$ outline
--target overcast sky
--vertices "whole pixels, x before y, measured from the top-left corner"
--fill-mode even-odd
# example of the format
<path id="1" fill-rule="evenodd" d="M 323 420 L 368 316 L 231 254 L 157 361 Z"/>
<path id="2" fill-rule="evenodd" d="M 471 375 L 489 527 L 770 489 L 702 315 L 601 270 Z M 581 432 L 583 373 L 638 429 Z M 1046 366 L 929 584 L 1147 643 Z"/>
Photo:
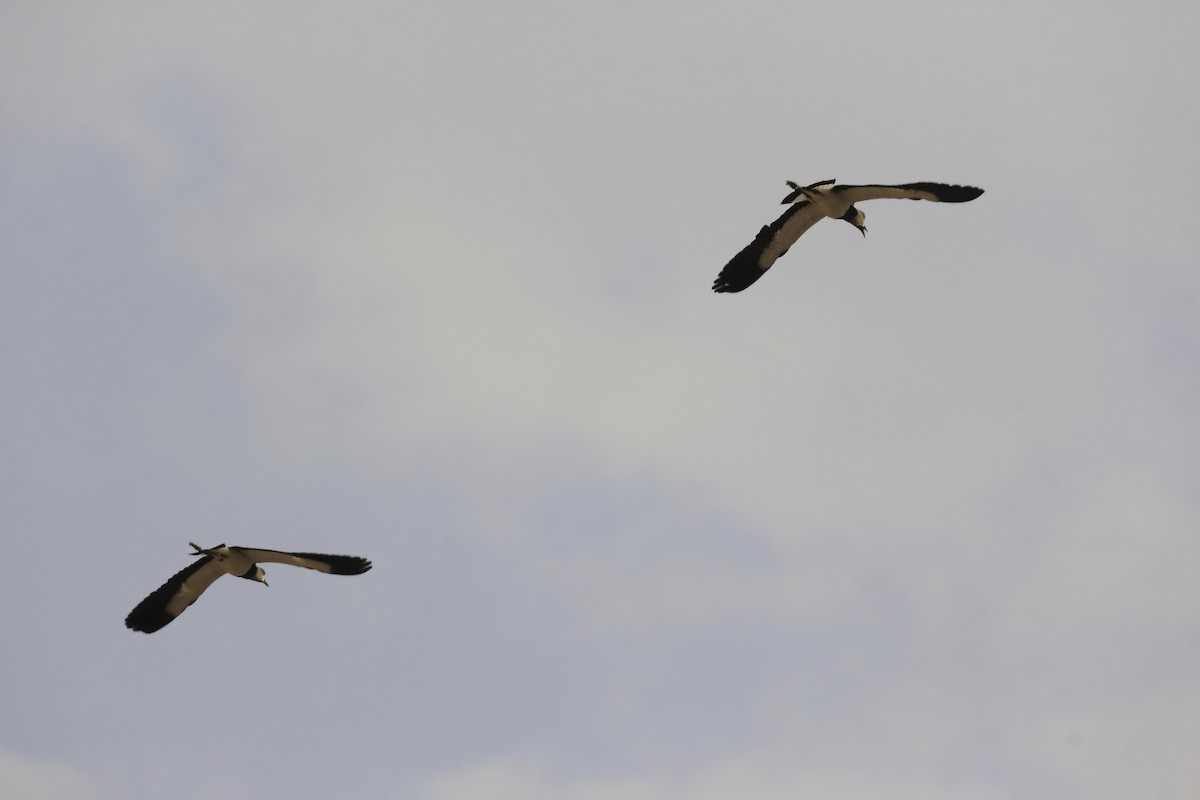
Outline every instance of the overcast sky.
<path id="1" fill-rule="evenodd" d="M 0 561 L 0 796 L 20 800 L 709 800 L 799 798 L 826 800 L 1186 800 L 1200 795 L 1200 65 L 1196 2 L 789 2 L 21 3 L 0 5 L 0 492 L 4 553 Z M 972 204 L 866 202 L 867 238 L 841 222 L 820 223 L 746 293 L 716 296 L 709 287 L 724 263 L 780 212 L 785 179 L 858 183 L 942 181 L 986 188 Z M 267 564 L 270 588 L 225 578 L 167 629 L 148 637 L 124 629 L 124 614 L 189 560 L 187 541 L 368 556 L 375 569 L 350 579 Z"/>

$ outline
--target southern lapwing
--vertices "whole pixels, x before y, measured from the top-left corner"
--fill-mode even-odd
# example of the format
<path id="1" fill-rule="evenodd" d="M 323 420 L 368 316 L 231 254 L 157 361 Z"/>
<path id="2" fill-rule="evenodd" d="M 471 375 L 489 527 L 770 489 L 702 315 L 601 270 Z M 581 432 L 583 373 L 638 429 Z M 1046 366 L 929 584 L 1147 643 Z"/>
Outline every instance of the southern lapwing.
<path id="1" fill-rule="evenodd" d="M 814 224 L 824 217 L 846 220 L 866 236 L 865 215 L 854 204 L 861 201 L 885 198 L 894 198 L 954 203 L 967 202 L 980 196 L 984 190 L 975 187 L 923 182 L 895 185 L 835 185 L 835 180 L 827 180 L 801 187 L 791 180 L 786 183 L 794 190 L 781 201 L 792 206 L 770 225 L 764 226 L 754 240 L 728 262 L 714 282 L 712 289 L 718 293 L 742 291 L 755 282 Z"/>
<path id="2" fill-rule="evenodd" d="M 264 571 L 258 562 L 272 562 L 288 564 L 338 575 L 356 575 L 371 570 L 372 562 L 361 557 L 310 553 L 295 553 L 221 545 L 206 550 L 190 542 L 199 559 L 172 577 L 135 607 L 126 618 L 125 625 L 132 630 L 150 633 L 160 630 L 181 614 L 215 581 L 225 573 L 267 585 Z"/>

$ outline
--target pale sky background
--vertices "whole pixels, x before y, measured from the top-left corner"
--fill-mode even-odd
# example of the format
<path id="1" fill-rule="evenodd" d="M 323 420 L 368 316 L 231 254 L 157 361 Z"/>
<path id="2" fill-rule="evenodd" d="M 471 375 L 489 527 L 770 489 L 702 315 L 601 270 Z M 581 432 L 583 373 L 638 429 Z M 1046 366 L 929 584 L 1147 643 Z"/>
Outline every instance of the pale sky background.
<path id="1" fill-rule="evenodd" d="M 1200 415 L 1200 4 L 1189 2 L 770 2 L 8 3 L 0 5 L 0 431 L 4 555 L 1 561 L 0 797 L 21 800 L 767 800 L 1191 799 L 1200 796 Z M 709 291 L 723 264 L 780 212 L 785 180 L 936 181 L 981 185 L 987 193 L 969 205 L 867 202 L 867 239 L 842 222 L 819 223 L 758 283 L 738 296 Z M 225 578 L 170 627 L 150 637 L 125 630 L 124 614 L 188 561 L 188 540 L 368 556 L 375 570 L 343 579 L 268 564 L 269 588 Z"/>

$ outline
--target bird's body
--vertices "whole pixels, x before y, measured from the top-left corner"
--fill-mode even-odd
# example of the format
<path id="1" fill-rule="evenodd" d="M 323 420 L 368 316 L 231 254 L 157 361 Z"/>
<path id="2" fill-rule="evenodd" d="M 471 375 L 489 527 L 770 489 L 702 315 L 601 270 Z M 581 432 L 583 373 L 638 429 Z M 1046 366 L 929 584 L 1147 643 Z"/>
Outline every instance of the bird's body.
<path id="1" fill-rule="evenodd" d="M 984 190 L 974 187 L 925 182 L 896 185 L 837 185 L 833 179 L 803 186 L 787 181 L 792 190 L 781 202 L 792 206 L 774 222 L 762 228 L 754 240 L 730 260 L 713 284 L 714 292 L 739 292 L 751 285 L 784 254 L 808 229 L 825 217 L 843 220 L 853 225 L 866 236 L 865 216 L 854 204 L 866 200 L 892 198 L 954 203 L 968 202 L 981 195 Z"/>
<path id="2" fill-rule="evenodd" d="M 194 555 L 203 556 L 175 575 L 143 600 L 126 618 L 126 626 L 132 630 L 151 633 L 165 627 L 185 610 L 214 582 L 223 575 L 228 574 L 266 584 L 265 573 L 259 562 L 283 563 L 333 574 L 350 575 L 361 574 L 371 569 L 371 562 L 363 558 L 352 556 L 288 552 L 221 545 L 206 550 L 193 543 Z"/>

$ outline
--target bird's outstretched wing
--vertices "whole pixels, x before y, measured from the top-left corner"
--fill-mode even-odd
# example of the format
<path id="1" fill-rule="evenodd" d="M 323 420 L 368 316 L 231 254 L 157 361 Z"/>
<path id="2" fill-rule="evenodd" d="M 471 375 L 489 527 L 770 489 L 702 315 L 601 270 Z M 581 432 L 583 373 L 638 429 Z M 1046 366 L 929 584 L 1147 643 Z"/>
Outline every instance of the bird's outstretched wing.
<path id="1" fill-rule="evenodd" d="M 355 556 L 321 554 L 313 553 L 297 553 L 242 547 L 232 547 L 231 550 L 236 550 L 255 562 L 266 562 L 283 563 L 315 570 L 330 574 L 347 575 L 361 574 L 371 569 L 372 563 L 367 559 Z"/>
<path id="2" fill-rule="evenodd" d="M 971 201 L 983 194 L 984 190 L 976 187 L 930 182 L 919 182 L 897 185 L 837 185 L 831 190 L 849 200 L 852 204 L 866 200 L 891 198 L 898 199 L 927 200 L 936 202 L 959 203 Z"/>
<path id="3" fill-rule="evenodd" d="M 135 631 L 153 633 L 166 626 L 185 610 L 218 578 L 225 573 L 211 556 L 204 556 L 177 573 L 143 600 L 130 612 L 125 621 L 126 626 Z"/>
<path id="4" fill-rule="evenodd" d="M 753 241 L 731 259 L 721 271 L 712 286 L 713 292 L 724 293 L 740 292 L 754 283 L 811 227 L 822 218 L 822 214 L 807 201 L 801 201 L 790 206 L 779 218 L 769 225 L 763 227 Z"/>

